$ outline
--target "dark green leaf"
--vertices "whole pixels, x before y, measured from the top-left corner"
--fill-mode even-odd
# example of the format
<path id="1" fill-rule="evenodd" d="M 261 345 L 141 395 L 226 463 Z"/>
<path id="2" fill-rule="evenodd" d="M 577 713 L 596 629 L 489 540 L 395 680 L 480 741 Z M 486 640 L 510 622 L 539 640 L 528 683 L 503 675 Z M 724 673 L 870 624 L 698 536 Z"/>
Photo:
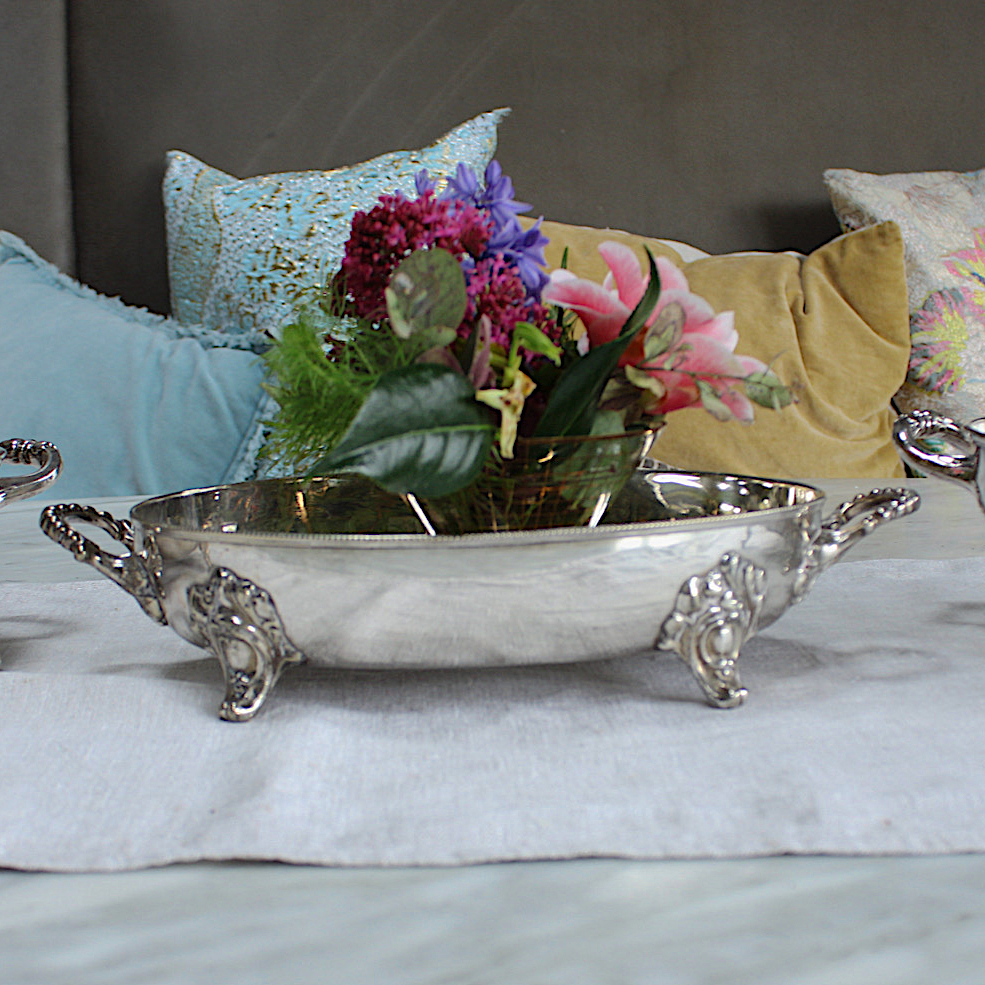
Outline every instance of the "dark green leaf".
<path id="1" fill-rule="evenodd" d="M 494 431 L 486 411 L 475 401 L 473 388 L 462 374 L 446 367 L 430 364 L 416 364 L 385 374 L 366 399 L 348 431 L 334 449 L 314 466 L 312 474 L 335 472 L 358 472 L 370 477 L 390 492 L 435 497 L 455 492 L 475 479 L 490 451 Z"/>
<path id="2" fill-rule="evenodd" d="M 560 377 L 552 392 L 535 432 L 536 436 L 555 436 L 585 434 L 590 432 L 600 397 L 606 383 L 618 366 L 619 361 L 629 344 L 643 326 L 655 307 L 660 294 L 660 282 L 653 255 L 647 250 L 650 267 L 650 279 L 643 297 L 631 313 L 617 338 L 591 350 L 584 356 L 573 361 Z"/>

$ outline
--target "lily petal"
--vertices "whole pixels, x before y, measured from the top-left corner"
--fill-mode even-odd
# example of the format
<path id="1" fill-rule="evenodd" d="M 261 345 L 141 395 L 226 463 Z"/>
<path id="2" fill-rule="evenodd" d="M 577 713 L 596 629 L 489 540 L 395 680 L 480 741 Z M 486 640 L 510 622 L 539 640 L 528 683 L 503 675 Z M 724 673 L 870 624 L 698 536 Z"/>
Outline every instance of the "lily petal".
<path id="1" fill-rule="evenodd" d="M 731 411 L 736 419 L 745 423 L 753 421 L 754 417 L 754 407 L 750 400 L 741 392 L 730 387 L 718 393 L 719 397 Z"/>
<path id="2" fill-rule="evenodd" d="M 736 355 L 736 358 L 741 366 L 744 375 L 750 375 L 754 373 L 759 373 L 766 372 L 769 368 L 766 364 L 753 357 Z"/>
<path id="3" fill-rule="evenodd" d="M 702 326 L 706 323 L 712 321 L 717 317 L 716 313 L 709 303 L 699 296 L 688 291 L 672 288 L 666 290 L 662 290 L 655 309 L 656 315 L 667 305 L 671 303 L 677 303 L 683 308 L 686 318 L 685 332 Z"/>
<path id="4" fill-rule="evenodd" d="M 653 409 L 654 413 L 665 414 L 694 405 L 700 402 L 700 394 L 695 380 L 689 374 L 673 372 L 658 372 L 652 374 L 663 387 L 664 393 Z"/>
<path id="5" fill-rule="evenodd" d="M 650 369 L 660 369 L 665 367 L 667 371 L 685 371 L 698 376 L 739 378 L 744 375 L 741 363 L 731 350 L 712 339 L 697 333 L 683 335 L 679 345 L 659 358 Z"/>
<path id="6" fill-rule="evenodd" d="M 644 277 L 639 261 L 631 248 L 621 243 L 606 240 L 598 248 L 600 254 L 608 266 L 620 300 L 630 311 L 637 306 L 645 291 L 649 277 Z"/>
<path id="7" fill-rule="evenodd" d="M 686 276 L 682 270 L 665 257 L 654 257 L 661 284 L 661 292 L 670 291 L 680 291 L 690 293 L 688 282 Z"/>
<path id="8" fill-rule="evenodd" d="M 549 282 L 543 289 L 542 298 L 544 302 L 600 314 L 612 314 L 621 313 L 626 317 L 630 312 L 617 296 L 607 291 L 600 285 L 594 282 L 575 277 L 566 271 L 556 271 L 551 274 Z M 560 277 L 560 273 L 568 273 L 568 276 Z"/>
<path id="9" fill-rule="evenodd" d="M 542 298 L 545 303 L 556 304 L 574 311 L 580 317 L 586 328 L 592 347 L 617 337 L 630 312 L 617 296 L 607 291 L 600 285 L 594 282 L 572 277 L 556 277 L 557 271 L 543 290 Z"/>
<path id="10" fill-rule="evenodd" d="M 684 334 L 697 333 L 714 341 L 733 352 L 740 338 L 734 326 L 734 311 L 726 311 L 715 315 L 707 321 L 696 323 L 689 323 L 685 325 Z"/>

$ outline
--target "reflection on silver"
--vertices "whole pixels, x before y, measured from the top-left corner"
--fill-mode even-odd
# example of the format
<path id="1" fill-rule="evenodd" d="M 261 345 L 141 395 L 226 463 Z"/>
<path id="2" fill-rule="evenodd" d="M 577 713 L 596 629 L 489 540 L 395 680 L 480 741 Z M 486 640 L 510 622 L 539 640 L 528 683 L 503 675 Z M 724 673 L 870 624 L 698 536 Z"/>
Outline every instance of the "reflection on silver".
<path id="1" fill-rule="evenodd" d="M 78 560 L 88 564 L 135 597 L 148 616 L 158 623 L 164 624 L 168 622 L 158 589 L 157 578 L 162 562 L 149 550 L 135 552 L 132 522 L 125 518 L 117 519 L 110 514 L 92 507 L 75 504 L 60 504 L 47 507 L 41 512 L 40 526 L 44 533 L 71 553 Z M 69 523 L 71 519 L 80 520 L 99 528 L 126 547 L 129 553 L 121 556 L 112 555 L 74 529 Z"/>
<path id="2" fill-rule="evenodd" d="M 269 593 L 225 568 L 217 568 L 206 583 L 191 585 L 188 590 L 189 624 L 200 633 L 219 660 L 226 679 L 226 696 L 220 707 L 220 718 L 229 721 L 245 721 L 254 716 L 286 665 L 304 662 L 305 656 L 288 638 Z"/>
<path id="3" fill-rule="evenodd" d="M 737 662 L 741 646 L 755 632 L 765 597 L 766 572 L 737 555 L 725 554 L 717 565 L 702 575 L 694 575 L 680 590 L 674 610 L 664 621 L 655 648 L 674 651 L 689 667 L 702 688 L 709 703 L 718 708 L 730 708 L 741 704 L 747 693 L 739 681 Z"/>
<path id="4" fill-rule="evenodd" d="M 894 425 L 894 439 L 905 459 L 917 470 L 930 476 L 954 482 L 976 494 L 981 507 L 985 512 L 985 460 L 982 455 L 985 444 L 985 419 L 979 419 L 965 424 L 929 410 L 917 410 L 899 417 Z"/>
<path id="5" fill-rule="evenodd" d="M 914 512 L 919 507 L 919 496 L 907 488 L 896 488 L 857 494 L 851 501 L 841 504 L 830 517 L 826 519 L 811 540 L 795 584 L 792 602 L 800 601 L 808 592 L 818 577 L 860 539 L 874 531 L 878 526 Z"/>
<path id="6" fill-rule="evenodd" d="M 716 703 L 731 704 L 741 689 L 733 678 L 741 639 L 773 622 L 806 592 L 821 571 L 874 526 L 915 509 L 919 498 L 905 490 L 874 491 L 835 512 L 823 525 L 824 494 L 807 485 L 762 479 L 646 469 L 633 476 L 598 526 L 452 536 L 428 536 L 408 504 L 359 477 L 266 480 L 192 491 L 146 500 L 131 511 L 131 524 L 77 505 L 50 507 L 41 516 L 44 531 L 137 597 L 144 610 L 193 644 L 210 648 L 228 668 L 228 716 L 240 721 L 260 708 L 283 664 L 305 657 L 315 666 L 390 668 L 487 667 L 596 660 L 650 652 L 659 633 L 670 649 L 695 651 L 702 668 L 697 675 Z M 120 557 L 106 556 L 68 525 L 71 519 L 98 524 L 118 538 L 131 552 Z M 257 644 L 256 626 L 278 642 Z"/>
<path id="7" fill-rule="evenodd" d="M 48 442 L 23 439 L 8 439 L 0 441 L 0 464 L 7 462 L 17 465 L 36 466 L 36 471 L 26 474 L 0 478 L 0 506 L 36 495 L 56 480 L 61 466 L 61 458 L 55 446 Z"/>
<path id="8" fill-rule="evenodd" d="M 61 466 L 61 458 L 55 446 L 49 442 L 15 438 L 0 441 L 0 464 L 7 461 L 12 464 L 37 466 L 37 470 L 29 474 L 0 478 L 0 506 L 36 495 L 56 480 Z"/>

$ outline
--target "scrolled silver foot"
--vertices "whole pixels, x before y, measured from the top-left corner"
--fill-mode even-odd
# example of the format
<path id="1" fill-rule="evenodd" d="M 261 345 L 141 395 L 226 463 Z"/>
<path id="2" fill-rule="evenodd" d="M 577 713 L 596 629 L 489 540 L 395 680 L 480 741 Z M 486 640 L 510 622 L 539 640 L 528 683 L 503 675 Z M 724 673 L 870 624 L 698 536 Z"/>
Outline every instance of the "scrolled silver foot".
<path id="1" fill-rule="evenodd" d="M 207 583 L 193 585 L 188 589 L 189 617 L 192 627 L 207 641 L 208 647 L 220 661 L 226 681 L 226 694 L 219 711 L 220 718 L 227 721 L 245 721 L 251 719 L 260 709 L 286 665 L 304 663 L 305 655 L 288 638 L 274 603 L 268 592 L 226 568 L 214 569 Z"/>
<path id="2" fill-rule="evenodd" d="M 690 668 L 701 687 L 709 704 L 719 708 L 732 708 L 742 703 L 748 692 L 740 684 L 737 665 L 740 648 L 755 631 L 765 596 L 766 572 L 740 556 L 726 553 L 717 565 L 703 574 L 693 576 L 680 589 L 674 610 L 663 622 L 655 644 L 655 648 L 675 652 Z"/>

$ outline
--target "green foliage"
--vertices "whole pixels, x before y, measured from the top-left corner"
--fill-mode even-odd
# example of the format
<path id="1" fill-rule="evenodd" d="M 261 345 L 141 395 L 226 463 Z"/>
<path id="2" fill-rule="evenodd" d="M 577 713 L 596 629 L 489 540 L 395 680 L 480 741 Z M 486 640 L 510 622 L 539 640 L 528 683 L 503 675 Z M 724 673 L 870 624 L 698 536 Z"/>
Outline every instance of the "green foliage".
<path id="1" fill-rule="evenodd" d="M 450 494 L 474 481 L 489 454 L 494 430 L 487 413 L 475 400 L 473 387 L 462 373 L 443 366 L 420 363 L 384 374 L 366 399 L 342 440 L 311 468 L 313 473 L 354 471 L 370 477 L 391 492 L 433 497 Z"/>
<path id="2" fill-rule="evenodd" d="M 672 345 L 680 339 L 686 319 L 686 315 L 682 306 L 679 302 L 674 301 L 667 304 L 655 321 L 647 330 L 643 343 L 644 353 L 644 362 L 654 360 L 665 353 Z"/>
<path id="3" fill-rule="evenodd" d="M 544 355 L 556 365 L 560 365 L 562 349 L 546 336 L 544 332 L 529 322 L 518 322 L 514 326 L 508 363 L 516 362 L 517 369 L 519 365 L 519 351 L 521 347 L 532 353 Z"/>
<path id="4" fill-rule="evenodd" d="M 396 267 L 385 291 L 388 317 L 394 332 L 400 338 L 407 339 L 417 333 L 448 331 L 452 336 L 431 343 L 447 345 L 454 337 L 454 332 L 464 317 L 467 305 L 467 295 L 464 275 L 458 262 L 452 254 L 443 248 L 414 251 Z"/>
<path id="5" fill-rule="evenodd" d="M 733 419 L 732 411 L 728 407 L 711 384 L 702 379 L 697 379 L 696 383 L 702 405 L 707 412 L 717 419 L 724 422 Z"/>
<path id="6" fill-rule="evenodd" d="M 745 381 L 745 392 L 750 400 L 766 408 L 777 409 L 787 406 L 793 402 L 793 394 L 790 389 L 783 384 L 779 378 L 771 369 L 751 374 Z"/>
<path id="7" fill-rule="evenodd" d="M 320 303 L 312 302 L 298 311 L 295 321 L 284 327 L 281 338 L 263 357 L 273 381 L 266 388 L 280 406 L 271 424 L 271 435 L 265 448 L 265 455 L 295 472 L 305 472 L 316 457 L 335 445 L 346 431 L 366 397 L 383 374 L 408 363 L 418 354 L 416 347 L 400 345 L 390 331 L 328 313 Z M 333 334 L 324 340 L 326 328 Z"/>

